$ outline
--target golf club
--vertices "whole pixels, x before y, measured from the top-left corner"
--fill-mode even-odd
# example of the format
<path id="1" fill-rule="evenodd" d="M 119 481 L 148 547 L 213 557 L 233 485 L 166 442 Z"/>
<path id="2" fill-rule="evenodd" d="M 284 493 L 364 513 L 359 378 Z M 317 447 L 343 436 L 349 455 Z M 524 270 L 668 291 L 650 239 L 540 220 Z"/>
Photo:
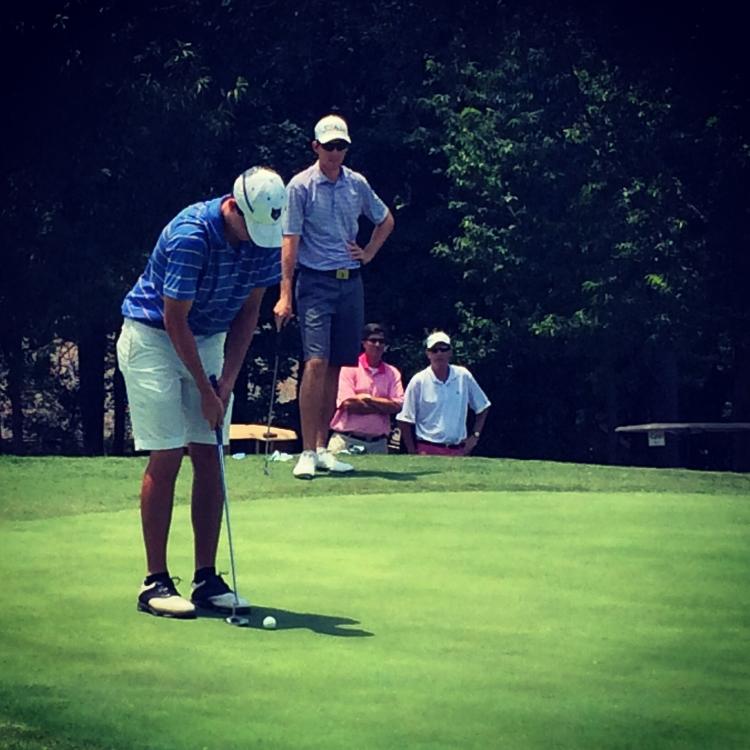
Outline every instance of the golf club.
<path id="1" fill-rule="evenodd" d="M 250 619 L 236 615 L 238 600 L 235 563 L 230 518 L 229 503 L 225 473 L 225 469 L 223 445 L 223 432 L 220 424 L 215 430 L 217 449 L 217 454 L 219 463 L 221 488 L 225 515 L 227 535 L 229 549 L 233 594 L 232 614 L 224 620 L 229 624 L 239 626 L 247 626 Z M 210 381 L 216 391 L 218 384 L 215 376 L 211 376 Z"/>
<path id="2" fill-rule="evenodd" d="M 271 424 L 273 416 L 273 411 L 275 403 L 276 391 L 279 363 L 279 343 L 282 330 L 277 328 L 274 341 L 274 358 L 273 373 L 270 399 L 267 422 L 267 428 L 264 434 L 265 440 L 265 452 L 263 472 L 265 476 L 270 476 L 269 465 L 269 455 L 270 439 L 276 437 L 276 433 L 271 432 Z"/>

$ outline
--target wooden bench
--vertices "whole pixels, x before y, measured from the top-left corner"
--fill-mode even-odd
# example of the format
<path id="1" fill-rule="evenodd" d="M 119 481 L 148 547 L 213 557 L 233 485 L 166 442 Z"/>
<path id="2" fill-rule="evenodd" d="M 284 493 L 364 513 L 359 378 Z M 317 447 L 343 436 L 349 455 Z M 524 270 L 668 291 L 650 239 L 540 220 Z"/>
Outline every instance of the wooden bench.
<path id="1" fill-rule="evenodd" d="M 706 422 L 704 423 L 654 423 L 619 426 L 614 431 L 618 433 L 648 433 L 649 447 L 663 447 L 666 443 L 666 433 L 684 433 L 691 434 L 707 432 L 741 432 L 750 431 L 750 423 L 736 422 Z"/>
<path id="2" fill-rule="evenodd" d="M 255 424 L 230 424 L 230 451 L 233 443 L 239 444 L 252 441 L 255 453 L 259 453 L 265 450 L 265 444 L 269 443 L 269 449 L 292 449 L 298 438 L 296 431 L 271 425 L 269 434 L 267 425 Z"/>
<path id="3" fill-rule="evenodd" d="M 631 425 L 625 425 L 615 428 L 615 432 L 627 436 L 646 433 L 647 437 L 647 450 L 657 465 L 674 467 L 687 466 L 694 468 L 704 468 L 703 459 L 696 461 L 698 457 L 709 455 L 707 438 L 690 440 L 690 436 L 714 434 L 734 434 L 731 444 L 723 446 L 715 440 L 711 443 L 719 452 L 711 451 L 712 461 L 708 468 L 723 470 L 746 471 L 750 470 L 750 422 L 666 422 Z M 715 458 L 724 454 L 725 458 L 717 465 Z M 667 434 L 673 436 L 668 442 Z M 684 441 L 679 439 L 685 435 Z M 652 449 L 660 449 L 652 453 Z"/>

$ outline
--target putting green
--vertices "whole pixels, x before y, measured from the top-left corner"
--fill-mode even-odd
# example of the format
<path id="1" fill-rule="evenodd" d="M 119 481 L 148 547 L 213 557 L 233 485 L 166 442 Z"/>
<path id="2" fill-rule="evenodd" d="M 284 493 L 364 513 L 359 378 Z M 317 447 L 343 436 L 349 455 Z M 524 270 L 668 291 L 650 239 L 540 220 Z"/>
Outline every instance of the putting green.
<path id="1" fill-rule="evenodd" d="M 217 619 L 174 622 L 136 613 L 135 600 L 143 565 L 137 510 L 2 522 L 0 550 L 4 576 L 0 629 L 3 635 L 0 675 L 0 737 L 31 738 L 23 747 L 82 748 L 529 748 L 745 748 L 750 730 L 749 612 L 748 605 L 750 504 L 742 496 L 674 493 L 530 492 L 480 491 L 286 497 L 237 503 L 232 508 L 240 591 L 257 605 L 249 629 L 234 628 Z M 187 507 L 176 507 L 170 549 L 171 573 L 183 576 L 182 591 L 187 593 L 192 569 L 192 540 Z M 266 613 L 277 617 L 277 631 L 259 628 Z"/>

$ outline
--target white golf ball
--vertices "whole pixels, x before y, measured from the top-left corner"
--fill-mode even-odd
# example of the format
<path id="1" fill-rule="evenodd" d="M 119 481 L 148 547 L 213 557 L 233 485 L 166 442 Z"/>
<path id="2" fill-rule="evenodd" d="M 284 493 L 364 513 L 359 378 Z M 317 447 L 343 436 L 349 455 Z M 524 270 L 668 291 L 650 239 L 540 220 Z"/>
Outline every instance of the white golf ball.
<path id="1" fill-rule="evenodd" d="M 262 624 L 265 629 L 275 629 L 277 625 L 276 619 L 272 616 L 266 616 L 263 620 Z"/>

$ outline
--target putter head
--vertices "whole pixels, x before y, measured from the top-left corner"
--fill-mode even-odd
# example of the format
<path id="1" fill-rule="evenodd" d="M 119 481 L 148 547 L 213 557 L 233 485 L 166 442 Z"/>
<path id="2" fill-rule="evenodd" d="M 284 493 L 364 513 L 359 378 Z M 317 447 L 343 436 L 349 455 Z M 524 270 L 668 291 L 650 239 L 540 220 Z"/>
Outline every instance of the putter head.
<path id="1" fill-rule="evenodd" d="M 244 627 L 249 625 L 249 618 L 243 617 L 237 615 L 233 615 L 226 618 L 225 621 L 228 624 L 233 625 L 239 627 Z"/>

